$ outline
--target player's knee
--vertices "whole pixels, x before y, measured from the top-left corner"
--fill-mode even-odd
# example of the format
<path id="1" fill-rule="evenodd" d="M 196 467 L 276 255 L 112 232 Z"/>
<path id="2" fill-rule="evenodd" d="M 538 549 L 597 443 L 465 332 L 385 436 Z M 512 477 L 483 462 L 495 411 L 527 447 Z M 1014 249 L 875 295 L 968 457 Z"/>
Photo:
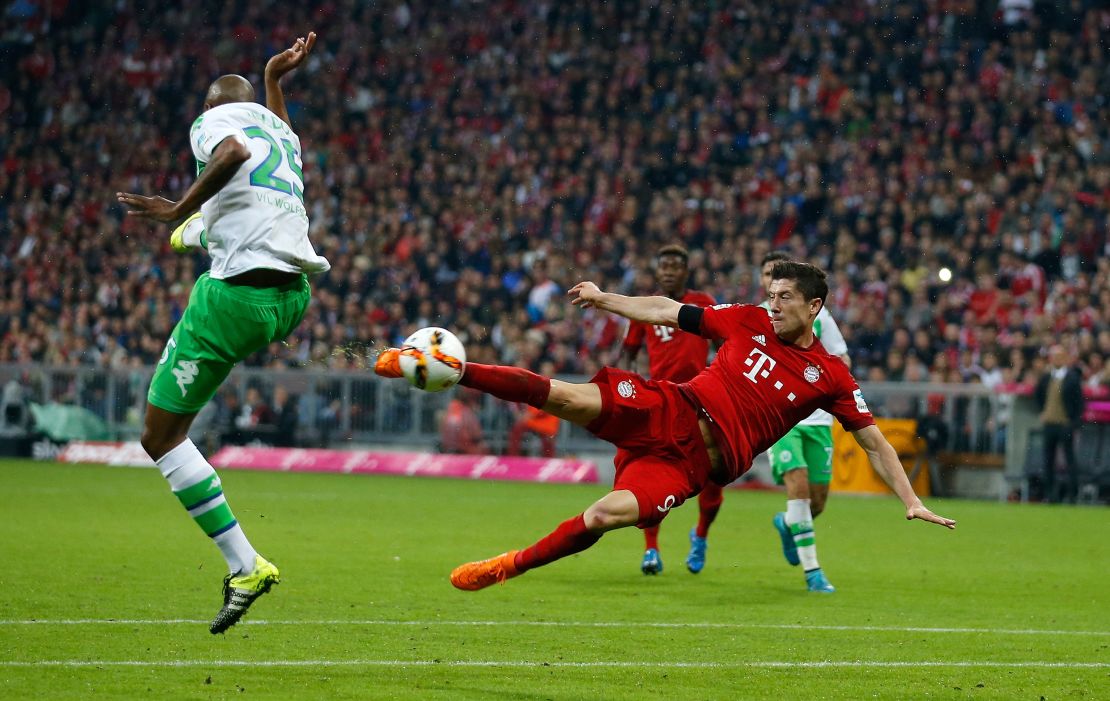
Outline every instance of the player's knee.
<path id="1" fill-rule="evenodd" d="M 600 500 L 587 509 L 583 516 L 587 529 L 594 532 L 603 532 L 635 524 L 638 518 L 638 508 L 633 511 L 625 505 L 611 504 Z"/>
<path id="2" fill-rule="evenodd" d="M 140 439 L 140 443 L 145 451 L 153 460 L 157 460 L 163 456 L 179 444 L 184 440 L 184 436 L 168 436 L 161 432 L 149 426 L 144 426 Z"/>
<path id="3" fill-rule="evenodd" d="M 582 385 L 553 381 L 547 402 L 544 408 L 554 415 L 568 420 L 579 421 L 587 419 L 598 412 L 600 403 L 597 397 L 593 396 L 589 390 L 593 386 Z"/>

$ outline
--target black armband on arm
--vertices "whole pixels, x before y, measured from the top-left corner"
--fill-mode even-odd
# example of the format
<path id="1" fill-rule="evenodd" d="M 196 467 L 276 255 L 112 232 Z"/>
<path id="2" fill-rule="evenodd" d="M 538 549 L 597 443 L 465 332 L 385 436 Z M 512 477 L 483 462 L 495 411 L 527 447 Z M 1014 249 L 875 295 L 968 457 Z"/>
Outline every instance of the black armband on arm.
<path id="1" fill-rule="evenodd" d="M 695 305 L 683 304 L 678 313 L 678 325 L 680 329 L 696 335 L 701 335 L 701 325 L 704 309 Z"/>

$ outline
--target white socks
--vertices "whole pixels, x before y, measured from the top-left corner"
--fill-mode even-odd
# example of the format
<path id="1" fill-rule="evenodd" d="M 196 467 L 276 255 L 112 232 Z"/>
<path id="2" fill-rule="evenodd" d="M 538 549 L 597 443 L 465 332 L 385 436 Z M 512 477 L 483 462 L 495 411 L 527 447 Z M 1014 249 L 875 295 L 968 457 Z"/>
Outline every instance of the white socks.
<path id="1" fill-rule="evenodd" d="M 808 572 L 819 568 L 816 550 L 813 522 L 809 499 L 793 499 L 787 501 L 787 508 L 785 516 L 785 521 L 791 531 L 801 564 L 804 570 Z"/>
<path id="2" fill-rule="evenodd" d="M 257 553 L 247 539 L 225 499 L 219 477 L 190 439 L 186 439 L 156 462 L 174 493 L 196 523 L 216 543 L 224 557 L 232 574 L 246 573 L 254 569 Z"/>

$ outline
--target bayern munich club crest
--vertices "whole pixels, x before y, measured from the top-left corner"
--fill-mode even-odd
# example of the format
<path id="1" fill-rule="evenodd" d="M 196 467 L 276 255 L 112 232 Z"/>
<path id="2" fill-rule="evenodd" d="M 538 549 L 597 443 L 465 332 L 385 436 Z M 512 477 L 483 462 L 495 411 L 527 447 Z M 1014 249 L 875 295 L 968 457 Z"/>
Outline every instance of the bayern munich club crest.
<path id="1" fill-rule="evenodd" d="M 816 383 L 820 377 L 820 369 L 814 366 L 807 366 L 803 373 L 804 379 L 810 383 Z"/>
<path id="2" fill-rule="evenodd" d="M 632 382 L 628 380 L 623 380 L 617 384 L 617 391 L 620 396 L 627 399 L 635 397 L 636 393 L 635 388 Z"/>

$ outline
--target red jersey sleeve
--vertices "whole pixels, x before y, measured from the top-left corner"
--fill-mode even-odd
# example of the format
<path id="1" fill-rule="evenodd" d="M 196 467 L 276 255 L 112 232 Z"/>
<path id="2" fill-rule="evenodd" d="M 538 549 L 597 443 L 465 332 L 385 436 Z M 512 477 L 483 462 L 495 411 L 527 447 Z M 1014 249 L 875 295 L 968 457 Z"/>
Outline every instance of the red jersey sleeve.
<path id="1" fill-rule="evenodd" d="M 874 418 L 866 404 L 862 392 L 855 380 L 845 367 L 841 363 L 842 368 L 838 375 L 838 385 L 840 390 L 836 396 L 832 397 L 830 404 L 824 408 L 835 417 L 847 431 L 855 431 L 874 424 Z"/>
<path id="2" fill-rule="evenodd" d="M 642 345 L 644 341 L 646 330 L 646 325 L 641 322 L 631 321 L 622 345 L 626 349 L 639 349 Z"/>
<path id="3" fill-rule="evenodd" d="M 753 319 L 766 318 L 767 314 L 765 310 L 757 306 L 742 304 L 721 304 L 705 308 L 701 319 L 701 336 L 713 340 L 725 340 L 734 332 L 743 331 L 743 327 Z"/>

